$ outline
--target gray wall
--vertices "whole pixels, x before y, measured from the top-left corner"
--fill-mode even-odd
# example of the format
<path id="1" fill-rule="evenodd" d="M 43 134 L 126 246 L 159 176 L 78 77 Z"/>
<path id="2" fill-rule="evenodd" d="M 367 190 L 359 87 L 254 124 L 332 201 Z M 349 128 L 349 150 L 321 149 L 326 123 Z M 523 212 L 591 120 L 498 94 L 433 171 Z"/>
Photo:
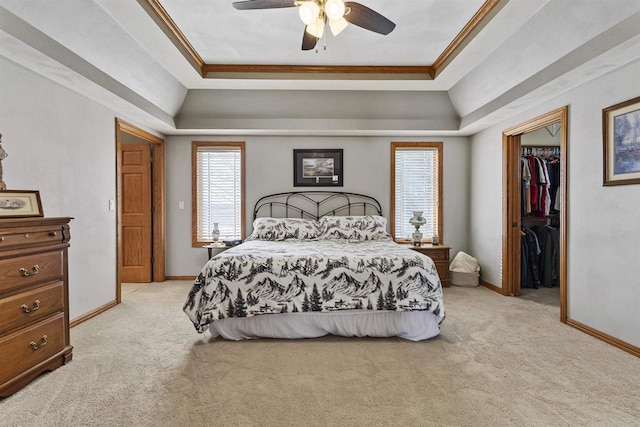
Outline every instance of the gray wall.
<path id="1" fill-rule="evenodd" d="M 108 199 L 115 199 L 115 117 L 136 122 L 35 73 L 0 57 L 0 130 L 3 134 L 3 146 L 10 155 L 4 162 L 4 177 L 9 189 L 40 189 L 45 216 L 72 216 L 70 259 L 70 318 L 74 319 L 114 300 L 116 273 L 116 212 L 108 210 Z M 191 248 L 191 140 L 243 140 L 247 142 L 247 230 L 251 229 L 250 210 L 258 198 L 268 193 L 293 190 L 292 148 L 344 148 L 345 190 L 373 195 L 382 203 L 385 216 L 389 213 L 390 141 L 444 141 L 444 242 L 453 248 L 452 255 L 467 248 L 468 202 L 469 140 L 465 137 L 278 137 L 247 136 L 243 137 L 172 136 L 167 139 L 166 153 L 167 169 L 167 274 L 177 276 L 197 274 L 206 260 L 206 250 Z M 178 210 L 179 200 L 185 201 L 185 210 Z"/>
<path id="2" fill-rule="evenodd" d="M 45 217 L 72 216 L 69 257 L 70 318 L 73 319 L 114 300 L 116 285 L 116 211 L 108 211 L 108 199 L 115 199 L 115 113 L 74 92 L 0 57 L 0 131 L 3 135 L 3 147 L 10 156 L 4 160 L 4 179 L 9 189 L 40 190 Z"/>
<path id="3" fill-rule="evenodd" d="M 283 136 L 279 137 L 253 136 L 239 137 L 171 136 L 167 138 L 167 276 L 192 276 L 198 273 L 206 261 L 206 250 L 191 247 L 191 141 L 246 141 L 246 201 L 247 211 L 246 226 L 247 232 L 251 232 L 251 210 L 258 198 L 271 193 L 311 189 L 307 187 L 293 187 L 293 148 L 342 148 L 344 152 L 344 187 L 335 190 L 355 192 L 374 196 L 382 203 L 384 216 L 389 216 L 390 190 L 390 141 L 444 141 L 443 185 L 444 197 L 444 243 L 452 247 L 452 257 L 459 250 L 467 251 L 468 219 L 469 145 L 467 137 L 422 137 L 418 138 L 372 137 L 302 137 Z M 184 201 L 186 209 L 178 210 L 179 201 Z"/>
<path id="4" fill-rule="evenodd" d="M 461 249 L 479 258 L 484 280 L 499 286 L 501 282 L 502 194 L 501 131 L 562 106 L 569 105 L 569 168 L 568 290 L 569 317 L 634 345 L 640 345 L 640 222 L 636 219 L 640 208 L 640 185 L 602 187 L 601 110 L 637 95 L 640 62 L 636 62 L 533 108 L 527 112 L 470 137 L 451 137 L 396 138 L 392 137 L 267 137 L 252 136 L 228 138 L 175 136 L 167 138 L 167 275 L 195 275 L 206 261 L 206 250 L 191 248 L 191 199 L 190 142 L 194 140 L 243 140 L 247 142 L 247 207 L 251 207 L 260 196 L 272 192 L 292 190 L 292 148 L 343 148 L 345 157 L 345 190 L 370 194 L 379 199 L 389 215 L 389 142 L 403 140 L 444 141 L 444 242 L 453 247 L 452 255 Z M 4 162 L 4 179 L 10 189 L 40 189 L 45 215 L 50 216 L 73 216 L 70 255 L 70 314 L 73 319 L 114 300 L 116 267 L 116 213 L 108 210 L 108 199 L 115 199 L 115 112 L 0 57 L 0 130 L 9 157 Z M 178 210 L 178 200 L 185 200 L 185 210 Z"/>
<path id="5" fill-rule="evenodd" d="M 638 218 L 640 211 L 640 185 L 603 187 L 602 109 L 637 96 L 639 92 L 640 61 L 636 61 L 614 72 L 599 78 L 509 120 L 472 136 L 471 153 L 473 159 L 470 206 L 471 214 L 469 247 L 482 266 L 482 279 L 497 286 L 501 285 L 502 213 L 502 131 L 523 122 L 566 105 L 569 105 L 569 139 L 568 158 L 569 167 L 568 184 L 568 317 L 634 345 L 640 346 L 640 225 Z"/>

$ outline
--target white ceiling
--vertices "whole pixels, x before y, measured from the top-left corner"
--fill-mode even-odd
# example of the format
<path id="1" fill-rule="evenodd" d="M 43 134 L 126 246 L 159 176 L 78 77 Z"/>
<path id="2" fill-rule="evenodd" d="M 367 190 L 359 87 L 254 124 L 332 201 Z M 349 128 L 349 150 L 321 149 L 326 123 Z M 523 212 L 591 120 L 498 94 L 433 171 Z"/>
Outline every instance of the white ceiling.
<path id="1" fill-rule="evenodd" d="M 360 2 L 396 22 L 396 27 L 389 35 L 385 36 L 351 25 L 336 37 L 326 35 L 326 50 L 322 49 L 323 41 L 318 42 L 318 51 L 301 51 L 303 25 L 297 14 L 297 8 L 239 11 L 232 7 L 233 0 L 190 0 L 188 9 L 182 0 L 159 0 L 181 31 L 206 63 L 213 64 L 327 65 L 385 65 L 422 66 L 431 65 L 483 4 L 485 0 L 364 0 Z M 123 0 L 96 0 L 99 5 L 161 64 L 189 88 L 232 89 L 373 90 L 448 90 L 455 81 L 447 75 L 460 76 L 468 71 L 450 72 L 434 81 L 391 79 L 369 81 L 337 80 L 326 74 L 319 79 L 273 79 L 266 73 L 263 79 L 203 79 L 183 57 L 141 7 L 132 0 L 124 7 Z M 494 28 L 483 31 L 482 36 L 488 41 L 476 43 L 473 51 L 455 58 L 458 70 L 467 70 L 494 49 L 495 45 L 505 40 L 524 21 L 549 0 L 514 0 L 520 3 L 517 13 L 496 18 Z"/>
<path id="2" fill-rule="evenodd" d="M 83 94 L 133 119 L 141 126 L 167 134 L 190 133 L 221 134 L 245 133 L 286 134 L 293 133 L 392 134 L 456 134 L 468 135 L 618 67 L 640 58 L 640 0 L 510 0 L 434 80 L 405 80 L 401 78 L 378 80 L 341 80 L 328 77 L 305 78 L 202 78 L 141 6 L 142 0 L 0 0 L 0 55 Z M 301 51 L 302 24 L 295 8 L 238 11 L 231 6 L 232 0 L 158 0 L 206 63 L 220 64 L 329 65 L 430 65 L 484 2 L 480 0 L 363 0 L 359 1 L 397 23 L 395 30 L 385 37 L 352 25 L 337 37 L 326 36 L 327 50 Z M 313 129 L 305 129 L 304 121 L 286 128 L 293 107 L 279 109 L 284 117 L 270 117 L 268 104 L 259 104 L 266 95 L 286 91 L 328 90 L 324 97 L 329 106 L 358 91 L 369 91 L 373 95 L 361 98 L 373 117 L 381 121 L 372 129 L 365 128 L 359 115 L 348 116 L 343 129 L 332 129 L 329 116 L 322 124 L 315 120 Z M 389 99 L 401 99 L 402 93 L 439 91 L 437 96 L 411 100 L 417 103 L 442 102 L 441 91 L 448 93 L 447 117 L 431 117 L 436 108 L 425 108 L 425 116 L 407 127 L 384 106 L 382 92 L 398 92 Z M 245 112 L 238 110 L 233 118 L 214 102 L 235 97 L 237 89 L 245 92 Z M 179 117 L 183 123 L 200 123 L 188 129 L 176 124 Z M 191 121 L 185 114 L 197 111 L 203 116 Z"/>
<path id="3" fill-rule="evenodd" d="M 362 4 L 376 11 L 397 24 L 396 28 L 386 37 L 351 24 L 335 38 L 330 32 L 318 44 L 319 50 L 301 51 L 301 45 L 304 25 L 298 16 L 297 7 L 262 10 L 237 10 L 232 7 L 232 0 L 191 0 L 187 9 L 183 0 L 160 0 L 162 5 L 207 64 L 285 64 L 308 65 L 431 65 L 483 4 L 485 0 L 431 0 L 413 1 L 381 0 L 360 0 Z M 326 51 L 321 47 L 326 43 Z"/>

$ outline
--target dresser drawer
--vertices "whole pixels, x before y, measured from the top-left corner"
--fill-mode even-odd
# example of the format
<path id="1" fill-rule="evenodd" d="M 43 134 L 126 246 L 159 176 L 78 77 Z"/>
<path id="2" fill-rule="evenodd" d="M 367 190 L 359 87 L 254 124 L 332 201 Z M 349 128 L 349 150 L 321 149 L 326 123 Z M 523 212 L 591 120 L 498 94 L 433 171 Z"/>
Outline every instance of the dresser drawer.
<path id="1" fill-rule="evenodd" d="M 434 262 L 441 261 L 448 261 L 449 259 L 448 249 L 430 249 L 428 250 L 421 250 L 422 253 L 430 257 Z"/>
<path id="2" fill-rule="evenodd" d="M 0 250 L 33 245 L 40 245 L 50 243 L 62 243 L 65 237 L 60 226 L 52 225 L 54 226 L 42 227 L 34 227 L 18 232 L 4 232 L 0 231 Z"/>
<path id="3" fill-rule="evenodd" d="M 448 263 L 449 257 L 449 246 L 430 246 L 424 246 L 417 247 L 415 246 L 411 246 L 411 249 L 415 250 L 428 256 L 435 262 L 438 261 L 447 261 Z"/>
<path id="4" fill-rule="evenodd" d="M 0 292 L 37 284 L 63 280 L 64 276 L 63 265 L 63 252 L 59 250 L 57 251 L 47 252 L 0 260 Z"/>
<path id="5" fill-rule="evenodd" d="M 11 329 L 17 328 L 30 322 L 36 321 L 57 312 L 63 311 L 64 307 L 64 282 L 59 282 L 48 285 L 24 292 L 0 300 L 0 335 Z"/>
<path id="6" fill-rule="evenodd" d="M 22 330 L 0 338 L 0 384 L 56 354 L 64 349 L 65 335 L 65 325 L 64 314 L 61 313 Z"/>

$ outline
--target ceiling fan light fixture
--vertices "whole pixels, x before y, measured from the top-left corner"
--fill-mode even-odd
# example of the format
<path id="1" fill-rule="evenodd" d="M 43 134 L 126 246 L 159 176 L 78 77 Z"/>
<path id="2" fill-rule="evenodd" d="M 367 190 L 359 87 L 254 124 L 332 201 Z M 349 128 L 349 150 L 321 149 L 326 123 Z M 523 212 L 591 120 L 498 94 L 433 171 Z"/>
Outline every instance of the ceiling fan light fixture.
<path id="1" fill-rule="evenodd" d="M 342 18 L 345 14 L 345 3 L 341 0 L 328 0 L 324 6 L 325 12 L 327 16 L 330 20 L 338 20 Z"/>
<path id="2" fill-rule="evenodd" d="M 306 51 L 313 50 L 320 39 L 324 37 L 327 24 L 334 36 L 338 36 L 349 24 L 383 35 L 387 35 L 397 27 L 395 23 L 379 13 L 357 2 L 344 2 L 344 0 L 239 0 L 232 3 L 233 7 L 238 10 L 267 9 L 273 9 L 297 7 L 300 19 L 305 25 L 302 39 L 301 50 Z M 326 39 L 323 44 L 326 51 Z"/>
<path id="3" fill-rule="evenodd" d="M 306 25 L 310 25 L 313 22 L 318 19 L 320 12 L 320 8 L 318 4 L 314 1 L 309 1 L 302 3 L 299 7 L 299 14 L 300 18 Z"/>
<path id="4" fill-rule="evenodd" d="M 348 26 L 348 22 L 343 18 L 339 18 L 341 19 L 330 19 L 329 22 L 330 29 L 333 35 L 336 36 L 341 32 Z"/>
<path id="5" fill-rule="evenodd" d="M 316 20 L 307 25 L 306 30 L 308 33 L 315 37 L 319 39 L 323 37 L 325 23 L 323 19 L 321 18 L 317 18 Z"/>

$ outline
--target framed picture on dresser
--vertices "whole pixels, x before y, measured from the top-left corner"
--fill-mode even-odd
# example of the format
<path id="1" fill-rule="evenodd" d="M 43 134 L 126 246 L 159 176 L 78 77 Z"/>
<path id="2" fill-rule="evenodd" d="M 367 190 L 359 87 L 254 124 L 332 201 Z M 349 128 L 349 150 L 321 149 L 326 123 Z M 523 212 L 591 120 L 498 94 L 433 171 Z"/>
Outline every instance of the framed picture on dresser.
<path id="1" fill-rule="evenodd" d="M 0 218 L 43 217 L 43 211 L 39 191 L 35 190 L 2 190 L 0 193 Z"/>
<path id="2" fill-rule="evenodd" d="M 604 109 L 603 110 L 603 167 L 604 179 L 603 186 L 630 184 L 640 184 L 640 96 Z"/>

